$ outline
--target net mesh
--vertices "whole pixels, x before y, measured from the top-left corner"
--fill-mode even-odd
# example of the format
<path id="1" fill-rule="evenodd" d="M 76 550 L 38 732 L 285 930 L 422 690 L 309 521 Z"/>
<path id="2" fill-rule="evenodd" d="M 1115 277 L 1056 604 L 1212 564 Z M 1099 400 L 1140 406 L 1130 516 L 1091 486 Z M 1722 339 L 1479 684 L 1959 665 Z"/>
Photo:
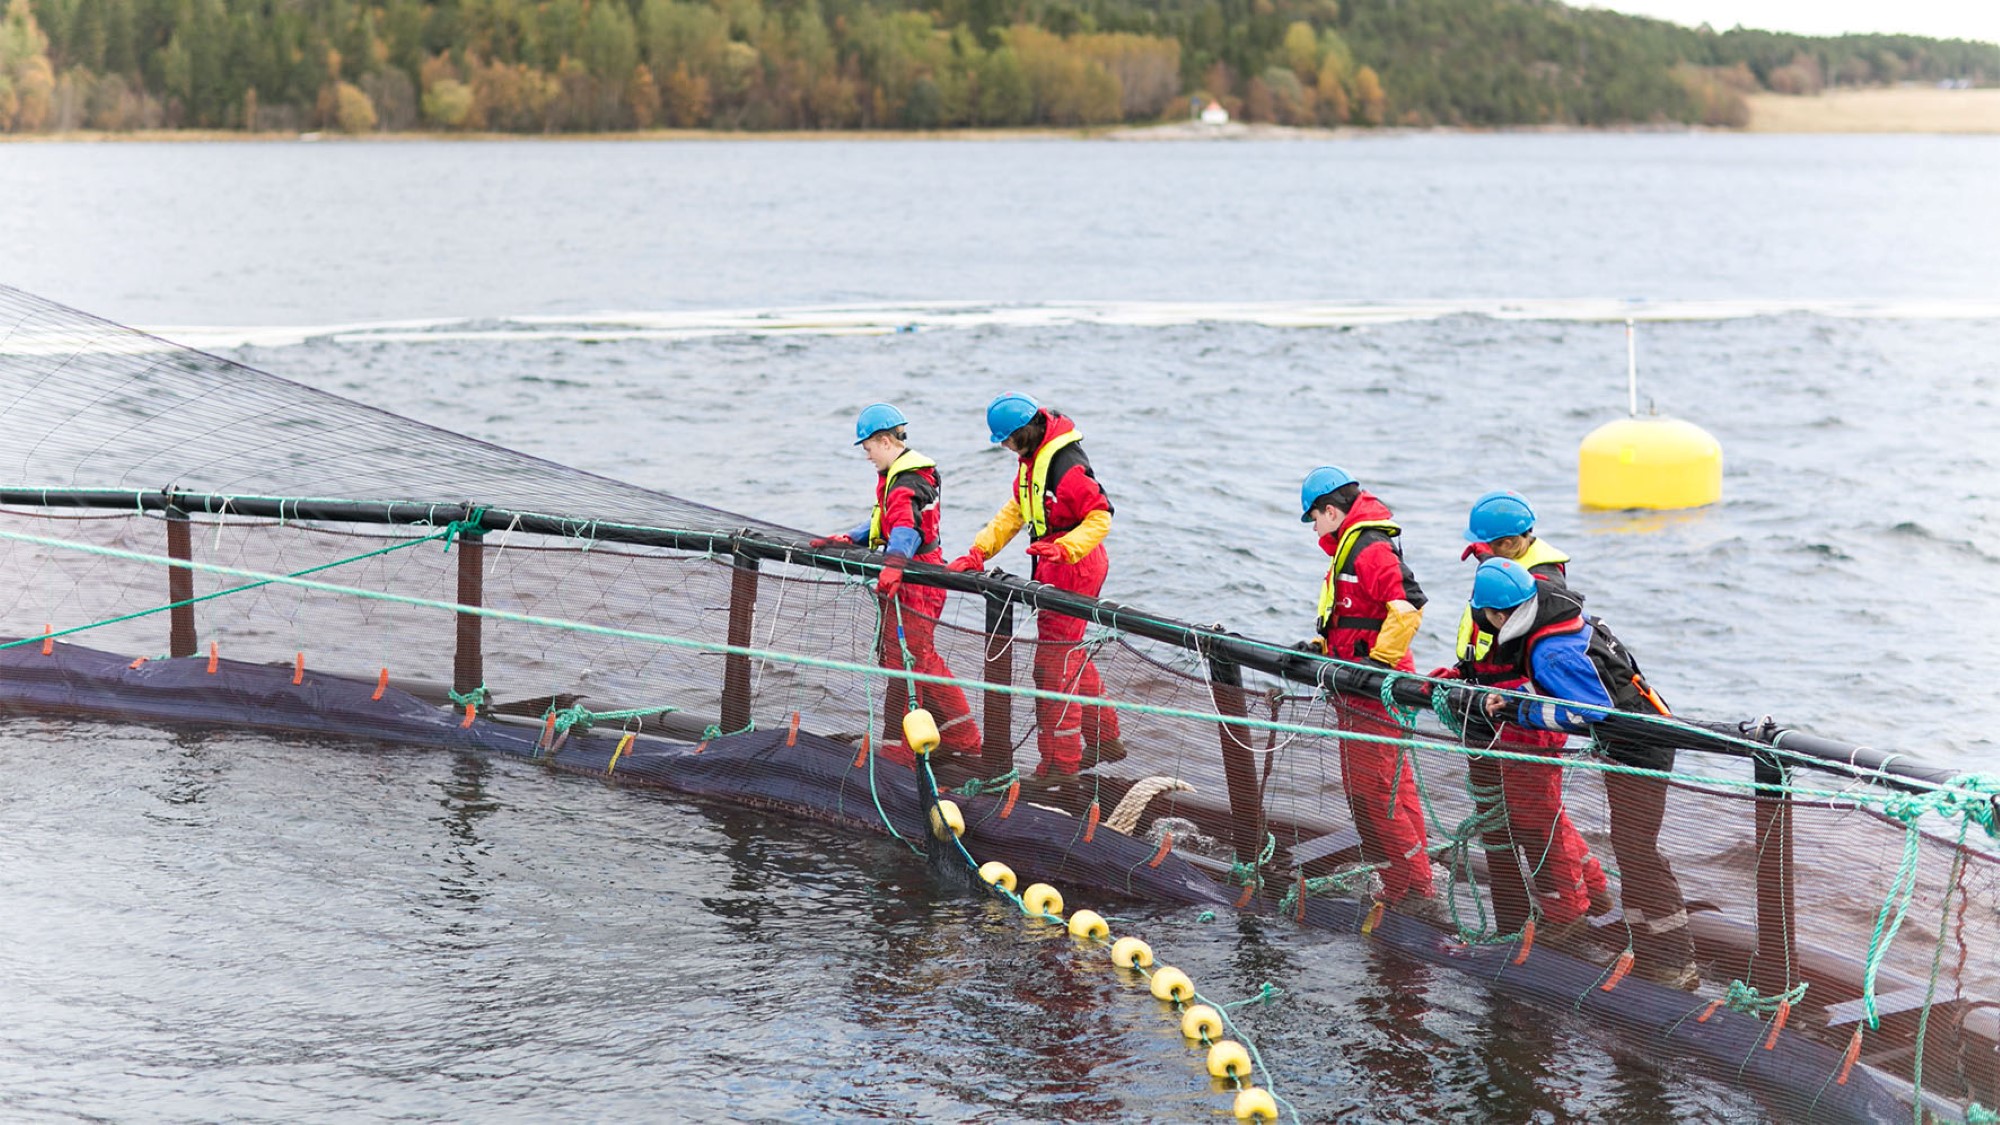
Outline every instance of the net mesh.
<path id="1" fill-rule="evenodd" d="M 1703 1029 L 1756 1020 L 1755 1051 L 1791 1050 L 1795 1065 L 1764 1091 L 1784 1113 L 1811 1118 L 1846 1088 L 1850 1055 L 1889 1089 L 1910 1082 L 1964 1114 L 2000 1101 L 2000 904 L 1990 787 L 1916 792 L 1796 767 L 1780 782 L 1755 775 L 1749 753 L 1681 753 L 1668 775 L 1628 767 L 1580 737 L 1563 751 L 1465 723 L 1464 696 L 1329 692 L 1310 681 L 1218 667 L 1205 648 L 1092 624 L 1080 643 L 1040 641 L 1026 586 L 995 581 L 984 597 L 953 594 L 934 617 L 911 602 L 897 608 L 965 688 L 977 737 L 936 760 L 942 785 L 999 793 L 1064 814 L 1050 877 L 1079 876 L 1092 835 L 1118 832 L 1196 868 L 1242 908 L 1372 931 L 1371 902 L 1390 898 L 1432 938 L 1405 951 L 1446 961 L 1491 949 L 1481 971 L 1547 974 L 1522 986 L 1639 998 L 1596 1012 L 1628 1031 L 1699 1051 Z M 805 551 L 789 562 L 615 540 L 606 526 L 738 535 L 803 549 L 798 532 L 489 446 L 0 288 L 0 414 L 9 435 L 0 475 L 14 502 L 0 513 L 0 632 L 25 639 L 14 651 L 80 645 L 141 663 L 171 654 L 169 602 L 192 597 L 193 655 L 368 683 L 381 677 L 443 708 L 484 703 L 484 722 L 553 728 L 558 715 L 700 747 L 741 730 L 797 729 L 877 753 L 898 741 L 911 681 L 865 567 L 828 567 Z M 1036 687 L 1038 662 L 1078 669 L 1088 656 L 1119 731 L 1085 710 L 1086 770 L 1039 785 L 1045 717 L 1084 703 Z M 139 500 L 164 492 L 437 505 L 438 514 L 387 523 L 197 511 L 172 519 Z M 563 534 L 487 524 L 481 536 L 449 525 L 470 505 L 558 518 Z M 181 530 L 197 565 L 191 589 L 175 591 L 160 557 Z M 1421 852 L 1400 854 L 1383 822 L 1419 817 Z M 130 510 L 75 504 L 67 490 L 128 491 Z M 468 647 L 459 602 L 490 610 Z M 304 574 L 339 591 L 252 578 Z M 1686 741 L 1664 722 L 1655 743 Z M 9 710 L 34 708 L 1 686 Z"/>

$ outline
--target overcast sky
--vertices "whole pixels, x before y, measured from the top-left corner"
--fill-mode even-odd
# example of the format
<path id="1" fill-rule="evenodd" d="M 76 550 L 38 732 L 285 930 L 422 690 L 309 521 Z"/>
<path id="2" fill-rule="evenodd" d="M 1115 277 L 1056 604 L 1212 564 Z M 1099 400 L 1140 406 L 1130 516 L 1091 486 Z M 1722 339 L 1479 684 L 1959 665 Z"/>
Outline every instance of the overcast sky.
<path id="1" fill-rule="evenodd" d="M 1891 32 L 2000 42 L 2000 0 L 1898 0 L 1892 4 L 1877 0 L 1608 0 L 1598 0 L 1598 7 L 1667 19 L 1693 27 L 1706 21 L 1719 32 L 1737 26 L 1824 35 L 1852 32 Z"/>

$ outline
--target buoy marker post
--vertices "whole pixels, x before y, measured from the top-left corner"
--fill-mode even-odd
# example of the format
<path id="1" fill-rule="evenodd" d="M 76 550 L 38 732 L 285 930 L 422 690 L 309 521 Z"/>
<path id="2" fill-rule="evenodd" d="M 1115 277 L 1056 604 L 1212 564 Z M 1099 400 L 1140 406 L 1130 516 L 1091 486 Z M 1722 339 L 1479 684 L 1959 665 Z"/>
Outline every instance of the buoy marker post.
<path id="1" fill-rule="evenodd" d="M 1578 452 L 1578 502 L 1582 508 L 1608 510 L 1670 510 L 1702 507 L 1720 500 L 1723 462 L 1719 442 L 1704 430 L 1685 420 L 1638 412 L 1635 321 L 1626 318 L 1628 417 L 1600 425 L 1583 439 Z"/>

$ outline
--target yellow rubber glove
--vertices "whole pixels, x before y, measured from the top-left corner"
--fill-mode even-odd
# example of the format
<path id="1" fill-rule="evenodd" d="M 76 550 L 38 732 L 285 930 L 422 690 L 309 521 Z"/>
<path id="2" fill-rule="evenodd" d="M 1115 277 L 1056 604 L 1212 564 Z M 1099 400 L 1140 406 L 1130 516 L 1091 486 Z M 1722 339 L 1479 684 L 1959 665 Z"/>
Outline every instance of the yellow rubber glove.
<path id="1" fill-rule="evenodd" d="M 1422 621 L 1422 611 L 1407 601 L 1397 600 L 1387 604 L 1384 622 L 1368 655 L 1371 660 L 1393 668 L 1407 653 Z"/>

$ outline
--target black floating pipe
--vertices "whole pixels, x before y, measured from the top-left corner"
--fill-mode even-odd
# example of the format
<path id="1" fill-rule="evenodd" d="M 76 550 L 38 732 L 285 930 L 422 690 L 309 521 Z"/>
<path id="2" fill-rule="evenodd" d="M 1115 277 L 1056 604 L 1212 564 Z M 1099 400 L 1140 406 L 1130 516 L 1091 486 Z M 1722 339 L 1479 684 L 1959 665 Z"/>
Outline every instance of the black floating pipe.
<path id="1" fill-rule="evenodd" d="M 713 532 L 667 529 L 445 502 L 378 501 L 229 496 L 168 490 L 48 489 L 0 486 L 0 504 L 222 514 L 264 518 L 432 526 L 474 518 L 480 530 L 521 532 L 766 560 L 866 578 L 879 570 L 883 555 L 858 549 L 814 549 L 801 540 L 783 541 L 749 531 Z M 994 574 L 964 573 L 913 563 L 904 571 L 906 583 L 983 596 L 1002 596 L 1028 609 L 1045 609 L 1219 659 L 1282 679 L 1348 697 L 1381 699 L 1384 678 L 1397 675 L 1389 694 L 1405 707 L 1429 708 L 1432 685 L 1421 679 L 1284 650 L 1023 579 Z M 1778 748 L 1794 764 L 1915 792 L 1950 783 L 1958 772 L 1897 752 L 1847 744 L 1777 726 L 1768 719 L 1739 723 L 1687 721 L 1671 727 L 1614 712 L 1599 725 L 1612 734 L 1687 750 L 1753 759 L 1757 751 L 1743 745 L 1745 739 Z"/>

